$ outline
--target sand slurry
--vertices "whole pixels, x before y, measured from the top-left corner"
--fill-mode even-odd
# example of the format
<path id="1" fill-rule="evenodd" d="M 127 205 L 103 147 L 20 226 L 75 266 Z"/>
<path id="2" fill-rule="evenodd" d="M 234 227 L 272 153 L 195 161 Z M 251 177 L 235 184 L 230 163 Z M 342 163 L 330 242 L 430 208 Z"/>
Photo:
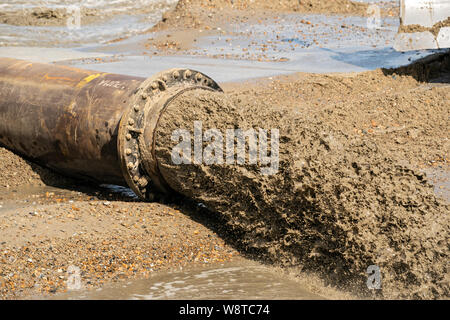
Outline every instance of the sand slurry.
<path id="1" fill-rule="evenodd" d="M 259 104 L 250 99 L 239 98 L 231 101 L 221 93 L 191 92 L 180 96 L 169 105 L 159 122 L 156 153 L 162 175 L 175 191 L 203 203 L 210 209 L 226 217 L 231 230 L 239 236 L 242 247 L 281 265 L 300 265 L 306 270 L 320 273 L 332 283 L 364 293 L 364 284 L 367 279 L 366 268 L 371 265 L 378 265 L 383 273 L 384 285 L 380 294 L 387 298 L 435 298 L 449 295 L 449 288 L 445 281 L 450 226 L 448 222 L 448 206 L 436 198 L 424 175 L 396 162 L 378 145 L 360 137 L 347 135 L 305 114 L 263 103 Z M 203 130 L 214 129 L 225 134 L 227 129 L 279 129 L 279 169 L 276 174 L 267 176 L 261 173 L 262 164 L 229 165 L 225 163 L 208 164 L 173 164 L 172 151 L 176 144 L 171 138 L 171 134 L 181 127 L 192 131 L 194 121 L 202 121 Z M 210 143 L 204 142 L 205 149 Z"/>

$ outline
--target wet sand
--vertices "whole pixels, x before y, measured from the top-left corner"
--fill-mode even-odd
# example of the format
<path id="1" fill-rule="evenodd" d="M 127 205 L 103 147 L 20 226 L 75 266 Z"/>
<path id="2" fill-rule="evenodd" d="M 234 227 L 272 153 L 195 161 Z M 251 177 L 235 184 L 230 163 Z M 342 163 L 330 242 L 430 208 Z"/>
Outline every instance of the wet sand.
<path id="1" fill-rule="evenodd" d="M 50 26 L 65 26 L 69 23 L 78 23 L 77 18 L 82 25 L 100 24 L 117 16 L 124 15 L 146 15 L 150 16 L 162 9 L 166 10 L 174 6 L 175 1 L 171 0 L 165 1 L 163 0 L 159 1 L 143 0 L 136 3 L 132 1 L 116 1 L 116 3 L 110 4 L 101 1 L 88 3 L 68 1 L 62 0 L 53 5 L 44 1 L 36 2 L 31 2 L 26 6 L 19 3 L 11 3 L 8 11 L 4 9 L 0 14 L 0 23 L 15 26 L 33 26 L 37 27 Z"/>
<path id="2" fill-rule="evenodd" d="M 446 27 L 450 27 L 450 18 L 449 18 L 444 21 L 439 22 L 435 24 L 432 27 L 428 28 L 420 25 L 414 24 L 416 25 L 403 25 L 399 28 L 399 32 L 402 33 L 411 33 L 428 31 L 432 33 L 435 37 L 437 37 L 441 29 L 442 28 Z"/>
<path id="3" fill-rule="evenodd" d="M 144 203 L 102 187 L 82 186 L 78 184 L 68 186 L 64 189 L 45 187 L 22 186 L 1 189 L 0 210 L 1 247 L 0 260 L 0 294 L 3 299 L 15 299 L 37 294 L 41 295 L 65 292 L 70 275 L 68 271 L 74 267 L 79 268 L 84 289 L 90 289 L 101 286 L 105 283 L 122 279 L 143 278 L 161 271 L 178 269 L 186 265 L 207 265 L 211 263 L 229 261 L 240 254 L 226 243 L 215 231 L 217 222 L 205 215 L 199 214 L 195 205 L 181 204 Z"/>
<path id="4" fill-rule="evenodd" d="M 0 23 L 18 26 L 62 26 L 66 25 L 69 15 L 65 9 L 26 9 L 28 10 L 23 10 L 8 12 L 4 12 L 0 13 Z M 100 17 L 99 13 L 94 10 L 82 9 L 80 13 L 81 22 L 85 24 L 92 23 L 100 20 L 105 17 Z"/>

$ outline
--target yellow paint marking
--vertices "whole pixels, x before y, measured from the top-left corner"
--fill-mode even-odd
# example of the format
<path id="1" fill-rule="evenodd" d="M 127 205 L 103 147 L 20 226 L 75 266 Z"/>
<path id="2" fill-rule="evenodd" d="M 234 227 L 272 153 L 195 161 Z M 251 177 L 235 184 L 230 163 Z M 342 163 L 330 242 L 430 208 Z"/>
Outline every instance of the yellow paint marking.
<path id="1" fill-rule="evenodd" d="M 44 75 L 43 79 L 46 80 L 55 80 L 70 81 L 68 82 L 73 81 L 73 79 L 65 77 L 57 77 L 49 76 L 48 73 Z"/>
<path id="2" fill-rule="evenodd" d="M 77 84 L 76 88 L 81 88 L 91 81 L 97 78 L 102 75 L 104 75 L 101 73 L 97 73 L 99 74 L 93 74 L 88 76 L 83 79 Z"/>

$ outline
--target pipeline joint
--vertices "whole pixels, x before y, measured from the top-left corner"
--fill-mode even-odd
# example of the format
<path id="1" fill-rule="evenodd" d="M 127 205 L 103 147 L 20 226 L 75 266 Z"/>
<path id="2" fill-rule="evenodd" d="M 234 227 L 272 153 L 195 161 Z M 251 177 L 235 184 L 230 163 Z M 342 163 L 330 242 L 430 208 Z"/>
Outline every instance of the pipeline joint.
<path id="1" fill-rule="evenodd" d="M 186 69 L 170 69 L 145 80 L 135 92 L 130 102 L 130 106 L 123 116 L 120 122 L 118 136 L 118 149 L 122 172 L 128 185 L 140 199 L 151 201 L 156 193 L 169 193 L 170 189 L 159 171 L 158 164 L 154 151 L 155 141 L 155 132 L 159 119 L 165 108 L 172 99 L 183 92 L 194 89 L 201 89 L 217 91 L 222 91 L 218 84 L 207 76 L 199 72 Z"/>

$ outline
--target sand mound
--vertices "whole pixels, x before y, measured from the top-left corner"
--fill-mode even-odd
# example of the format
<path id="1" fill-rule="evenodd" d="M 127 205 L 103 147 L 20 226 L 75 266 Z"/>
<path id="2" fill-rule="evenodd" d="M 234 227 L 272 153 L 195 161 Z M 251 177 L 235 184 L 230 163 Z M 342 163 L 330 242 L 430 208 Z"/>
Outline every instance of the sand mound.
<path id="1" fill-rule="evenodd" d="M 449 77 L 448 76 L 450 73 L 450 55 L 447 51 L 446 53 L 440 53 L 434 54 L 418 60 L 412 63 L 405 66 L 400 67 L 391 69 L 383 69 L 383 73 L 387 75 L 406 75 L 411 76 L 418 80 L 423 82 L 428 81 L 432 81 L 443 76 Z"/>
<path id="2" fill-rule="evenodd" d="M 191 93 L 182 95 L 171 103 L 161 118 L 157 135 L 156 152 L 162 174 L 170 186 L 176 191 L 206 205 L 209 209 L 222 215 L 242 248 L 281 265 L 298 265 L 306 271 L 317 272 L 330 283 L 366 295 L 374 294 L 367 289 L 367 268 L 371 265 L 379 266 L 382 274 L 382 289 L 374 293 L 385 298 L 424 298 L 449 297 L 449 284 L 444 280 L 447 273 L 449 224 L 448 217 L 448 205 L 438 200 L 423 175 L 390 159 L 375 143 L 347 135 L 303 114 L 239 98 L 231 101 L 219 93 Z M 202 121 L 203 132 L 213 127 L 223 133 L 228 129 L 239 128 L 246 130 L 250 128 L 279 129 L 279 171 L 273 175 L 262 175 L 260 166 L 246 163 L 242 165 L 212 164 L 173 164 L 171 151 L 179 142 L 170 140 L 173 131 L 184 127 L 193 134 L 193 121 Z"/>
<path id="3" fill-rule="evenodd" d="M 66 26 L 69 18 L 72 18 L 66 9 L 60 9 L 56 8 L 52 9 L 46 8 L 33 8 L 29 9 L 0 13 L 0 23 L 18 26 Z M 88 8 L 81 8 L 80 13 L 81 23 L 86 24 L 91 23 L 98 18 L 101 14 L 96 10 Z"/>
<path id="4" fill-rule="evenodd" d="M 207 0 L 179 0 L 179 6 L 200 6 L 206 8 L 232 8 L 241 10 L 254 9 L 267 9 L 281 11 L 311 12 L 318 13 L 330 13 L 359 14 L 364 15 L 367 9 L 368 5 L 363 3 L 354 2 L 349 0 L 336 0 L 332 1 L 316 0 L 304 0 L 300 1 L 296 0 L 281 0 L 276 2 L 269 0 L 255 0 L 251 1 L 247 0 L 237 0 L 233 1 L 225 0 L 215 0 L 211 1 Z"/>
<path id="5" fill-rule="evenodd" d="M 0 187 L 15 187 L 27 185 L 60 185 L 67 184 L 70 180 L 55 173 L 54 172 L 26 160 L 4 148 L 0 147 Z"/>
<path id="6" fill-rule="evenodd" d="M 448 27 L 450 26 L 450 17 L 445 20 L 437 23 L 432 26 L 432 27 L 428 28 L 421 25 L 413 24 L 415 25 L 400 25 L 399 29 L 398 30 L 399 33 L 408 33 L 423 32 L 428 31 L 432 33 L 433 35 L 437 37 L 441 29 L 441 28 Z"/>
<path id="7" fill-rule="evenodd" d="M 203 25 L 217 24 L 218 21 L 222 23 L 232 16 L 231 12 L 238 13 L 242 13 L 244 16 L 251 17 L 255 15 L 254 11 L 258 11 L 258 16 L 262 13 L 269 11 L 279 13 L 286 12 L 333 14 L 358 15 L 363 16 L 367 15 L 368 4 L 363 3 L 353 2 L 349 0 L 336 0 L 332 1 L 318 0 L 306 0 L 302 1 L 290 0 L 283 0 L 275 2 L 268 0 L 238 0 L 234 1 L 220 0 L 215 0 L 211 1 L 205 0 L 179 0 L 175 8 L 165 13 L 162 19 L 154 28 L 154 30 L 172 28 L 197 28 Z"/>

